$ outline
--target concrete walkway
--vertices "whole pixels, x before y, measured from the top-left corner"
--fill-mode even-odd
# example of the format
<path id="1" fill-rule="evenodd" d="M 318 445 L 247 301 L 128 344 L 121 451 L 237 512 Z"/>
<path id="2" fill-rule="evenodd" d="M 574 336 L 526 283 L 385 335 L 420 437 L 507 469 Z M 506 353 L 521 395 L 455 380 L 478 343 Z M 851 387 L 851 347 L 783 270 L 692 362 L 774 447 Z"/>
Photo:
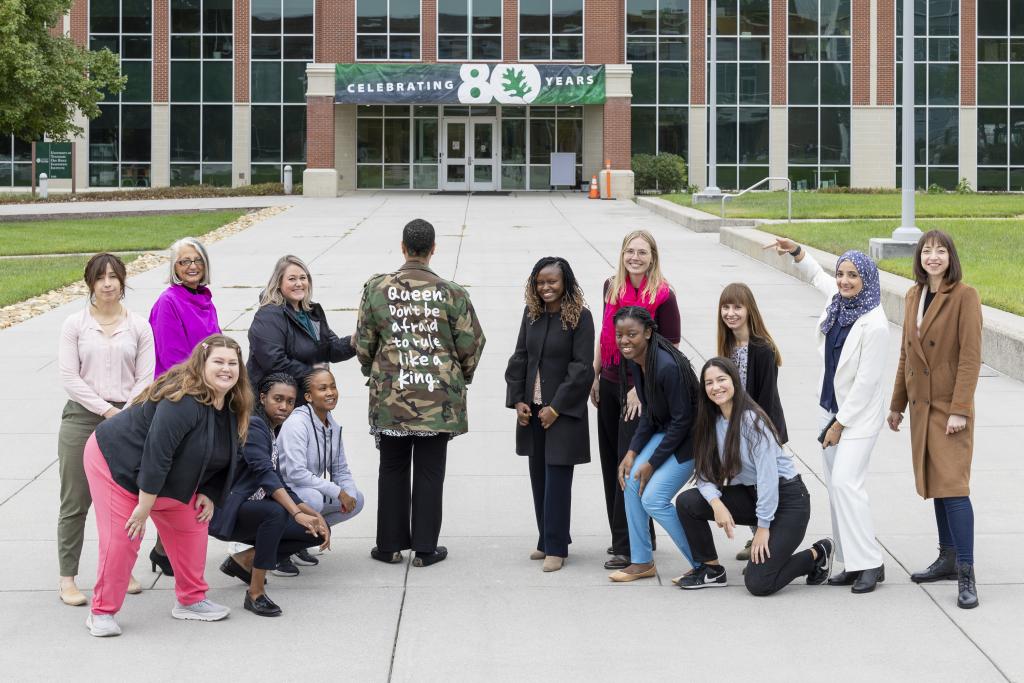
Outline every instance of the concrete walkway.
<path id="1" fill-rule="evenodd" d="M 508 680 L 855 680 L 1024 680 L 1020 614 L 1024 608 L 1020 445 L 1024 440 L 1024 386 L 987 370 L 979 385 L 973 484 L 981 607 L 970 612 L 956 609 L 954 584 L 914 585 L 907 574 L 932 562 L 936 544 L 931 504 L 915 496 L 907 433 L 882 433 L 868 480 L 879 538 L 886 551 L 887 581 L 873 594 L 857 597 L 842 589 L 795 584 L 769 599 L 752 598 L 742 586 L 741 564 L 731 559 L 746 539 L 715 536 L 732 581 L 727 589 L 683 594 L 668 582 L 687 567 L 665 535 L 659 540 L 658 579 L 614 586 L 602 566 L 609 540 L 594 439 L 594 463 L 576 468 L 572 551 L 565 570 L 548 575 L 526 558 L 536 539 L 526 462 L 513 454 L 513 413 L 503 407 L 505 363 L 514 346 L 525 279 L 537 257 L 556 253 L 569 258 L 593 305 L 600 308 L 600 283 L 612 270 L 623 233 L 638 226 L 653 230 L 682 308 L 684 349 L 696 366 L 713 353 L 718 292 L 725 283 L 741 280 L 751 284 L 786 360 L 779 379 L 794 453 L 814 500 L 808 542 L 830 532 L 816 423 L 814 323 L 823 301 L 814 289 L 719 245 L 715 235 L 696 235 L 627 202 L 598 202 L 567 196 L 463 197 L 358 193 L 331 200 L 289 198 L 292 209 L 211 247 L 214 293 L 223 326 L 244 345 L 258 294 L 279 254 L 293 252 L 312 264 L 316 294 L 340 335 L 353 329 L 361 283 L 370 275 L 399 265 L 400 226 L 413 217 L 425 217 L 439 229 L 435 270 L 468 286 L 489 340 L 470 398 L 470 434 L 455 439 L 450 449 L 442 542 L 452 551 L 449 561 L 426 569 L 378 564 L 367 556 L 374 538 L 377 456 L 366 428 L 366 388 L 354 362 L 334 367 L 343 393 L 339 417 L 355 476 L 368 501 L 364 513 L 336 531 L 334 550 L 294 579 L 270 577 L 269 593 L 286 611 L 282 619 L 260 619 L 241 609 L 243 586 L 216 571 L 226 546 L 211 540 L 207 571 L 212 598 L 236 610 L 223 624 L 180 622 L 170 618 L 173 582 L 149 571 L 147 539 L 135 571 L 150 590 L 128 598 L 120 616 L 124 637 L 100 641 L 89 637 L 83 625 L 87 611 L 58 603 L 55 539 L 58 481 L 54 460 L 63 395 L 54 359 L 60 324 L 77 302 L 0 333 L 0 371 L 9 390 L 0 399 L 0 429 L 7 454 L 0 475 L 0 674 L 5 679 L 144 680 L 331 677 L 361 681 Z M 145 313 L 164 285 L 163 270 L 132 279 L 127 304 Z M 95 577 L 96 533 L 90 520 L 79 585 L 90 588 Z M 890 342 L 889 379 L 897 361 L 899 330 L 893 327 Z"/>

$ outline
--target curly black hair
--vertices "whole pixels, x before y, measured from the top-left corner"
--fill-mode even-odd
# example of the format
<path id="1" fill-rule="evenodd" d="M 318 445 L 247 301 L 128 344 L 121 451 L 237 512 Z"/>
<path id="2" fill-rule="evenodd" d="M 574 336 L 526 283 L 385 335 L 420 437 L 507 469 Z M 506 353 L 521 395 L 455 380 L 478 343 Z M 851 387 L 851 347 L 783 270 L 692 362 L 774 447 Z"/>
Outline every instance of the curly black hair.
<path id="1" fill-rule="evenodd" d="M 543 257 L 535 265 L 527 281 L 525 291 L 525 299 L 528 310 L 528 315 L 531 322 L 537 320 L 544 311 L 544 303 L 537 293 L 537 278 L 541 270 L 552 265 L 558 266 L 561 271 L 563 279 L 563 296 L 561 302 L 562 329 L 575 329 L 579 322 L 581 312 L 587 305 L 581 288 L 568 262 L 563 257 Z"/>

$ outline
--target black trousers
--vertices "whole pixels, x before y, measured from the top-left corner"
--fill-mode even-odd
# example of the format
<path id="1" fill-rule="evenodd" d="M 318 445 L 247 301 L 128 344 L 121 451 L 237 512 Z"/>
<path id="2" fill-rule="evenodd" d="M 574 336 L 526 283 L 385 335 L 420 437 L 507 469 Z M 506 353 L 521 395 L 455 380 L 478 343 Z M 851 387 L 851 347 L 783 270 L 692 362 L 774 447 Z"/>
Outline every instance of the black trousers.
<path id="1" fill-rule="evenodd" d="M 534 406 L 530 424 L 533 440 L 532 452 L 529 458 L 529 470 L 539 536 L 536 548 L 545 554 L 564 558 L 568 556 L 568 547 L 570 543 L 571 492 L 574 469 L 574 465 L 554 465 L 546 463 L 546 433 L 537 417 L 538 407 Z"/>
<path id="2" fill-rule="evenodd" d="M 806 487 L 798 476 L 786 482 L 780 479 L 778 507 L 771 525 L 768 547 L 771 557 L 762 564 L 748 562 L 744 578 L 747 589 L 752 595 L 765 596 L 777 592 L 799 577 L 809 574 L 814 568 L 814 560 L 810 549 L 793 554 L 803 539 L 810 516 L 810 499 Z M 676 498 L 677 512 L 687 537 L 695 562 L 703 563 L 718 559 L 709 522 L 714 520 L 713 509 L 697 489 L 689 489 Z M 734 485 L 721 487 L 722 494 L 721 501 L 728 509 L 737 525 L 757 525 L 756 509 L 757 495 L 754 486 Z"/>
<path id="3" fill-rule="evenodd" d="M 630 547 L 623 491 L 618 484 L 618 468 L 628 448 L 639 422 L 639 417 L 627 422 L 623 418 L 625 404 L 619 398 L 619 384 L 601 377 L 599 385 L 598 426 L 598 441 L 607 513 L 614 554 L 630 557 Z M 651 525 L 651 534 L 654 539 L 653 519 Z"/>
<path id="4" fill-rule="evenodd" d="M 268 498 L 261 500 L 243 502 L 239 509 L 236 523 L 231 536 L 228 540 L 253 545 L 255 549 L 253 564 L 254 568 L 269 570 L 277 566 L 278 562 L 305 548 L 318 545 L 324 540 L 319 537 L 309 534 L 306 528 L 294 521 L 286 509 L 274 500 Z"/>
<path id="5" fill-rule="evenodd" d="M 443 433 L 432 437 L 405 436 L 401 437 L 380 435 L 380 459 L 378 485 L 377 548 L 383 552 L 393 552 L 410 549 L 418 553 L 433 553 L 436 549 L 442 521 L 443 501 L 443 490 L 449 434 Z M 412 480 L 410 495 L 410 471 Z"/>

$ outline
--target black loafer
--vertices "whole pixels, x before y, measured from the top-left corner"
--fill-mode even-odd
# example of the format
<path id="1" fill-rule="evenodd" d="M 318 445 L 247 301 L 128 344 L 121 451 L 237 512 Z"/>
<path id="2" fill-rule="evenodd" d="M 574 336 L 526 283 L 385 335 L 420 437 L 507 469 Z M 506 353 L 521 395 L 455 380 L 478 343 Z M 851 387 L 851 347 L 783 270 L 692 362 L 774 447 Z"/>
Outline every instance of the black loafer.
<path id="1" fill-rule="evenodd" d="M 412 563 L 414 567 L 424 567 L 432 565 L 445 560 L 448 555 L 448 551 L 446 547 L 442 546 L 437 546 L 434 552 L 430 553 L 416 553 Z"/>
<path id="2" fill-rule="evenodd" d="M 861 572 L 857 571 L 842 571 L 828 579 L 827 583 L 831 586 L 844 586 L 851 585 L 858 579 Z"/>
<path id="3" fill-rule="evenodd" d="M 604 568 L 610 570 L 616 570 L 623 569 L 630 566 L 631 562 L 630 558 L 623 555 L 614 555 L 613 557 L 604 563 Z"/>
<path id="4" fill-rule="evenodd" d="M 251 584 L 252 578 L 251 572 L 242 567 L 232 556 L 228 556 L 220 566 L 220 571 L 225 574 L 239 579 L 248 586 Z"/>
<path id="5" fill-rule="evenodd" d="M 268 617 L 276 617 L 282 614 L 281 608 L 277 605 L 265 594 L 253 599 L 250 595 L 248 591 L 246 593 L 243 608 L 259 616 Z"/>
<path id="6" fill-rule="evenodd" d="M 852 593 L 859 594 L 868 593 L 874 591 L 878 583 L 884 582 L 885 578 L 885 569 L 884 564 L 879 567 L 863 570 L 851 589 Z"/>
<path id="7" fill-rule="evenodd" d="M 614 546 L 611 546 L 607 547 L 606 552 L 609 555 L 614 555 L 615 553 Z"/>
<path id="8" fill-rule="evenodd" d="M 390 564 L 395 564 L 401 562 L 403 558 L 402 553 L 399 551 L 388 552 L 379 550 L 376 546 L 370 550 L 370 556 L 374 559 L 378 561 Z"/>

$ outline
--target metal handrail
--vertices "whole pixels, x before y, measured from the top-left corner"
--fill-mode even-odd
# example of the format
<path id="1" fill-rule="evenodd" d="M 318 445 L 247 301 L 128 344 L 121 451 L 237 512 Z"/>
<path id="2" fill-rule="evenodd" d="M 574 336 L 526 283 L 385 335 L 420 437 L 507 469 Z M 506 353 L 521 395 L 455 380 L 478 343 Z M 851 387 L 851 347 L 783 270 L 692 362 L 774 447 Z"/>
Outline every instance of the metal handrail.
<path id="1" fill-rule="evenodd" d="M 787 177 L 766 177 L 753 185 L 735 194 L 723 194 L 721 198 L 721 209 L 720 213 L 723 220 L 727 217 L 725 207 L 726 200 L 737 198 L 767 182 L 774 181 L 785 181 L 788 195 L 788 212 L 787 221 L 791 225 L 792 217 L 792 181 Z"/>

